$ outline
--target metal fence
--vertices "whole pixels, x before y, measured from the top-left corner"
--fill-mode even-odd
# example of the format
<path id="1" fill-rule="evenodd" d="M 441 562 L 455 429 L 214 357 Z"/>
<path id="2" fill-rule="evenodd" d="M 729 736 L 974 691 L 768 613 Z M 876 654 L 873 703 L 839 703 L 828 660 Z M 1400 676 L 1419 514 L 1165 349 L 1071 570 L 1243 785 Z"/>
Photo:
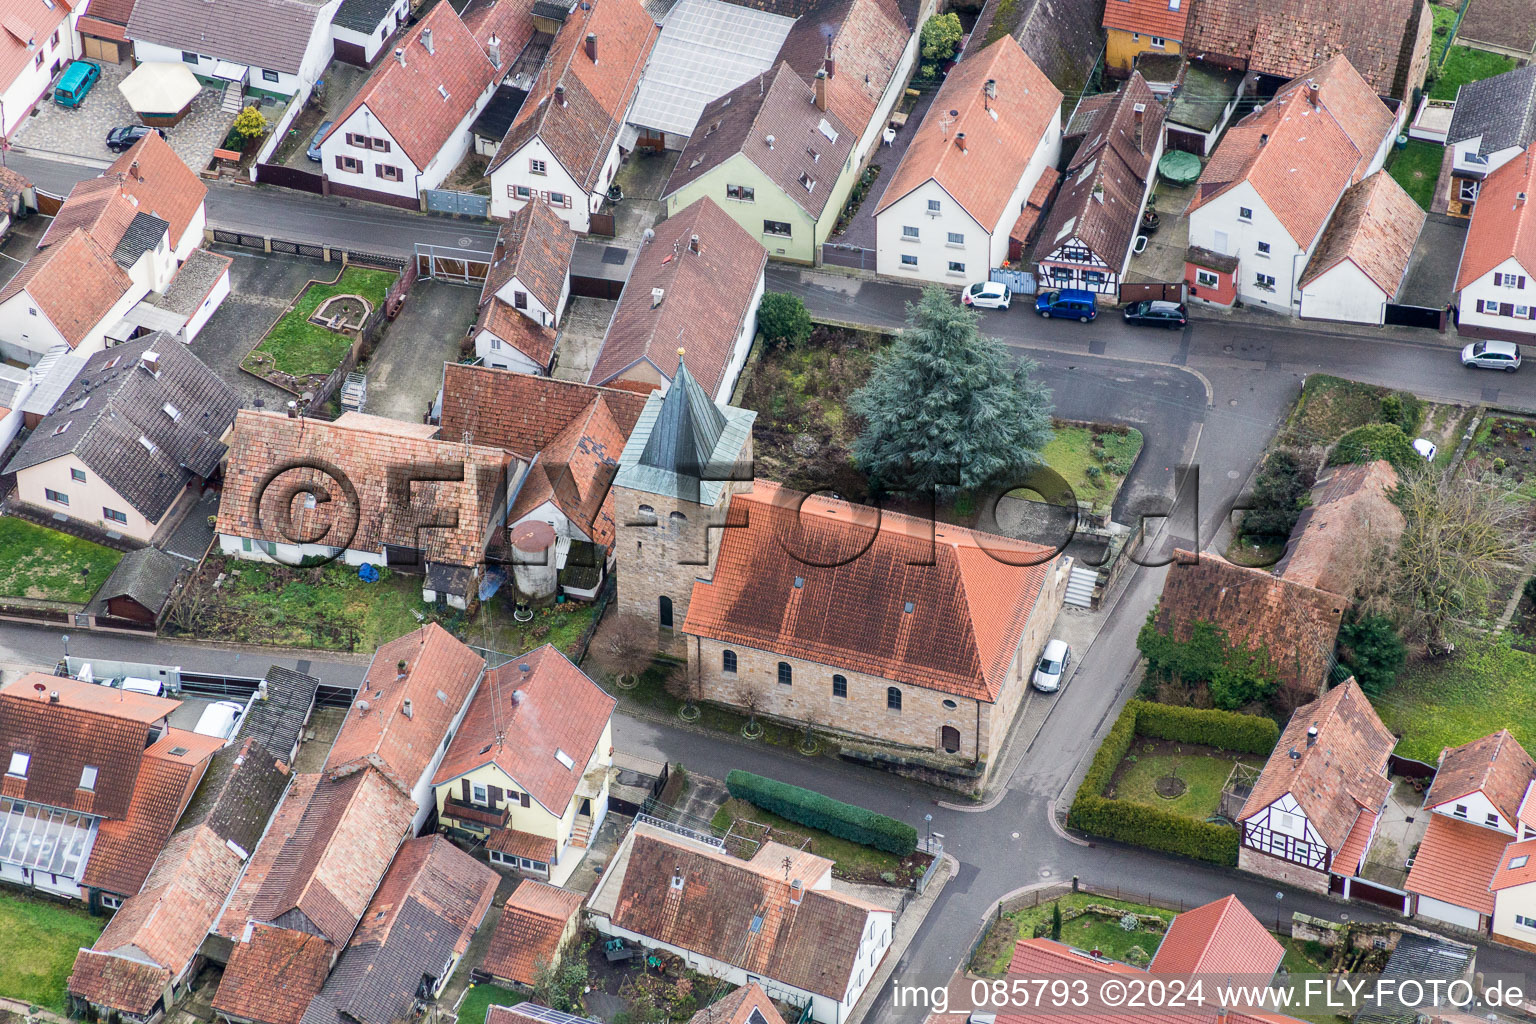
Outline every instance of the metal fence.
<path id="1" fill-rule="evenodd" d="M 1185 298 L 1185 282 L 1153 283 L 1134 283 L 1126 282 L 1119 284 L 1118 297 L 1121 303 L 1149 300 L 1159 300 L 1177 302 L 1183 302 Z"/>
<path id="2" fill-rule="evenodd" d="M 265 163 L 257 163 L 256 169 L 256 182 L 319 195 L 325 193 L 325 181 L 321 174 L 277 164 Z"/>
<path id="3" fill-rule="evenodd" d="M 216 229 L 212 232 L 213 242 L 264 251 L 315 258 L 330 262 L 341 261 L 400 272 L 404 272 L 410 262 L 406 257 L 326 246 L 322 243 L 302 242 L 249 233 Z"/>
<path id="4" fill-rule="evenodd" d="M 490 199 L 488 195 L 444 189 L 424 189 L 422 193 L 427 212 L 471 217 L 486 218 L 490 216 Z"/>

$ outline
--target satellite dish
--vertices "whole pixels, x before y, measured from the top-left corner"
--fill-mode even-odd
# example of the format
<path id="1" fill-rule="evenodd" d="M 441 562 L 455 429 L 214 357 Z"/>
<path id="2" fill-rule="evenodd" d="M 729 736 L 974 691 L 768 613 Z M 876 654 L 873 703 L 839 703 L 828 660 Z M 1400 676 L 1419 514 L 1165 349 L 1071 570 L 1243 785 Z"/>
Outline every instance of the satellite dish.
<path id="1" fill-rule="evenodd" d="M 643 233 L 642 238 L 643 243 L 649 243 L 654 239 L 655 235 L 654 229 L 646 228 Z"/>

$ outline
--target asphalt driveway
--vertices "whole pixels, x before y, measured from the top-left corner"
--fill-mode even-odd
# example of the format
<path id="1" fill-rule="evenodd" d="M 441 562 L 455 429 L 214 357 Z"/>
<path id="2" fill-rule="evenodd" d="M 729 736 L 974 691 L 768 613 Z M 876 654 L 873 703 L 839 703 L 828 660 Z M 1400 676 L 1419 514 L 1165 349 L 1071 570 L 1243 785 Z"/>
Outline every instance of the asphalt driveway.
<path id="1" fill-rule="evenodd" d="M 259 401 L 266 409 L 281 409 L 295 396 L 240 369 L 240 363 L 284 312 L 306 283 L 313 279 L 333 280 L 341 265 L 281 254 L 266 254 L 232 246 L 214 246 L 215 250 L 232 258 L 230 293 L 189 347 L 242 396 L 242 404 L 250 408 Z"/>
<path id="2" fill-rule="evenodd" d="M 363 369 L 367 379 L 366 413 L 419 424 L 441 387 L 444 361 L 458 361 L 461 340 L 475 319 L 479 287 L 452 284 L 421 278 L 413 287 L 398 318 L 387 327 L 379 345 Z"/>

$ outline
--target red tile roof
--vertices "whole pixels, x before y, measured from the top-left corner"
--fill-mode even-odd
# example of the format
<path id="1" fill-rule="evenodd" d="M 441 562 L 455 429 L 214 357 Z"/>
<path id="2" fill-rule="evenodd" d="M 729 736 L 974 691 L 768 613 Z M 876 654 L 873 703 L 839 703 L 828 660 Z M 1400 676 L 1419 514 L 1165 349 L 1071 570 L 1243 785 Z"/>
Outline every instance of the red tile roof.
<path id="1" fill-rule="evenodd" d="M 137 200 L 139 211 L 153 214 L 169 224 L 172 245 L 178 244 L 206 197 L 207 187 L 198 174 L 186 165 L 171 146 L 155 132 L 151 132 L 115 160 L 105 173 L 120 179 L 122 191 Z"/>
<path id="2" fill-rule="evenodd" d="M 486 842 L 486 848 L 491 851 L 498 852 L 508 856 L 522 857 L 550 865 L 555 862 L 557 847 L 554 839 L 508 828 L 494 828 Z"/>
<path id="3" fill-rule="evenodd" d="M 1358 684 L 1352 678 L 1316 701 L 1295 710 L 1238 817 L 1242 822 L 1289 793 L 1331 851 L 1340 851 L 1362 813 L 1378 813 L 1391 787 L 1385 768 L 1397 738 L 1384 726 Z M 1308 743 L 1308 730 L 1315 725 L 1318 731 L 1315 742 Z"/>
<path id="4" fill-rule="evenodd" d="M 1442 749 L 1437 772 L 1423 804 L 1427 808 L 1446 804 L 1479 791 L 1491 802 L 1507 824 L 1514 825 L 1528 788 L 1536 774 L 1536 763 L 1506 728 L 1497 732 L 1458 747 Z"/>
<path id="5" fill-rule="evenodd" d="M 532 18 L 533 0 L 473 0 L 461 10 L 461 19 L 489 56 L 491 49 L 490 40 L 495 37 L 500 53 L 498 81 L 506 75 L 535 30 Z"/>
<path id="6" fill-rule="evenodd" d="M 1148 969 L 1153 974 L 1179 975 L 1204 974 L 1269 976 L 1274 974 L 1284 954 L 1282 946 L 1233 894 L 1178 915 L 1167 930 Z"/>
<path id="7" fill-rule="evenodd" d="M 549 370 L 558 338 L 557 330 L 540 324 L 517 310 L 513 305 L 498 298 L 492 298 L 482 304 L 474 326 L 476 331 L 487 331 L 502 342 L 524 355 L 543 372 Z M 543 204 L 528 204 L 534 206 Z"/>
<path id="8" fill-rule="evenodd" d="M 786 1024 L 771 1000 L 758 983 L 748 982 L 711 1005 L 696 1012 L 687 1024 Z"/>
<path id="9" fill-rule="evenodd" d="M 1302 288 L 1346 259 L 1354 264 L 1391 299 L 1395 296 L 1403 280 L 1419 233 L 1428 214 L 1385 170 L 1379 170 L 1346 190 L 1301 279 Z"/>
<path id="10" fill-rule="evenodd" d="M 901 61 L 913 31 L 895 0 L 819 0 L 803 5 L 751 5 L 797 18 L 779 53 L 779 61 L 787 61 L 806 83 L 813 82 L 817 71 L 826 67 L 829 45 L 832 64 L 827 90 L 828 108 L 858 136 L 866 130 Z"/>
<path id="11" fill-rule="evenodd" d="M 74 348 L 95 328 L 134 285 L 126 273 L 101 246 L 83 230 L 77 229 L 63 239 L 37 252 L 0 291 L 0 304 L 25 291 L 69 345 Z"/>
<path id="12" fill-rule="evenodd" d="M 1434 813 L 1417 851 L 1404 888 L 1410 892 L 1490 915 L 1494 909 L 1494 896 L 1489 887 L 1510 843 L 1511 837 L 1495 830 Z"/>
<path id="13" fill-rule="evenodd" d="M 1491 889 L 1496 892 L 1506 888 L 1536 882 L 1536 839 L 1528 839 L 1523 841 L 1509 844 L 1504 851 L 1490 885 Z"/>
<path id="14" fill-rule="evenodd" d="M 331 964 L 333 947 L 322 937 L 305 932 L 255 923 L 233 949 L 211 1006 L 221 1013 L 266 1024 L 298 1024 L 309 1004 L 322 987 Z"/>
<path id="15" fill-rule="evenodd" d="M 58 0 L 53 8 L 36 0 L 0 0 L 0 90 L 8 89 L 34 59 L 35 46 L 43 46 L 55 30 L 71 31 L 65 23 L 74 5 L 64 0 Z M 19 116 L 14 111 L 9 117 Z"/>
<path id="16" fill-rule="evenodd" d="M 350 412 L 331 423 L 306 418 L 290 419 L 279 413 L 242 409 L 236 417 L 217 529 L 222 534 L 285 543 L 294 535 L 378 553 L 385 544 L 424 549 L 426 560 L 461 566 L 480 565 L 493 525 L 498 522 L 498 496 L 504 494 L 506 457 L 500 450 L 460 441 L 423 439 L 419 426 Z M 421 467 L 441 466 L 461 479 L 411 483 L 407 500 L 399 492 L 399 475 L 390 469 L 405 464 Z M 330 497 L 313 509 L 282 506 L 306 488 Z M 313 468 L 285 469 L 315 463 L 334 466 L 353 488 L 338 487 L 337 477 Z M 288 534 L 279 527 L 287 512 L 292 515 Z M 275 485 L 260 489 L 274 472 Z"/>
<path id="17" fill-rule="evenodd" d="M 560 940 L 572 918 L 579 912 L 585 897 L 581 894 L 531 879 L 524 879 L 506 902 L 480 968 L 500 981 L 526 985 L 534 983 L 540 964 L 553 963 L 559 951 Z"/>
<path id="18" fill-rule="evenodd" d="M 62 240 L 77 228 L 85 230 L 104 252 L 113 253 L 139 210 L 134 202 L 127 196 L 116 177 L 100 176 L 85 179 L 75 184 L 60 209 L 37 243 L 39 249 Z"/>
<path id="19" fill-rule="evenodd" d="M 349 944 L 354 947 L 370 944 L 386 945 L 403 937 L 394 934 L 398 925 L 404 932 L 401 913 L 412 900 L 423 905 L 458 935 L 452 949 L 461 956 L 489 907 L 500 877 L 495 870 L 477 861 L 441 835 L 431 834 L 408 840 L 402 846 L 369 903 L 363 919 Z"/>
<path id="20" fill-rule="evenodd" d="M 885 209 L 924 183 L 932 179 L 987 231 L 994 231 L 1016 215 L 1008 204 L 1037 148 L 1058 125 L 1062 96 L 1011 36 L 1005 36 L 951 69 L 883 194 L 880 210 Z M 995 83 L 995 97 L 989 99 L 985 87 Z M 966 149 L 960 149 L 957 134 L 964 133 Z"/>
<path id="21" fill-rule="evenodd" d="M 596 399 L 539 453 L 523 482 L 507 518 L 509 525 L 517 522 L 550 501 L 593 543 L 610 548 L 615 536 L 610 489 L 629 434 L 620 427 L 604 398 Z"/>
<path id="22" fill-rule="evenodd" d="M 497 235 L 492 258 L 481 293 L 481 303 L 485 303 L 515 277 L 532 296 L 553 314 L 558 313 L 561 297 L 566 287 L 576 240 L 574 232 L 547 204 L 529 202 L 502 223 Z"/>
<path id="23" fill-rule="evenodd" d="M 1530 277 L 1536 275 L 1536 204 L 1518 197 L 1523 194 L 1529 197 L 1536 192 L 1536 145 L 1489 174 L 1483 182 L 1467 233 L 1457 276 L 1456 289 L 1464 289 L 1508 260 L 1513 258 Z"/>
<path id="24" fill-rule="evenodd" d="M 1119 29 L 1175 41 L 1184 40 L 1192 0 L 1107 0 L 1102 22 L 1105 29 Z"/>
<path id="25" fill-rule="evenodd" d="M 434 778 L 434 786 L 442 786 L 484 765 L 494 764 L 556 817 L 563 816 L 608 724 L 617 702 L 552 645 L 546 645 L 491 670 L 474 698 Z M 568 769 L 556 758 L 557 751 L 565 753 L 574 764 Z"/>
<path id="26" fill-rule="evenodd" d="M 860 671 L 892 680 L 985 701 L 997 701 L 1043 586 L 1058 563 L 1050 548 L 791 491 L 758 479 L 752 491 L 736 495 L 729 509 L 730 529 L 724 529 L 713 579 L 695 583 L 683 632 Z"/>
<path id="27" fill-rule="evenodd" d="M 602 398 L 627 440 L 647 400 L 644 394 L 466 364 L 447 364 L 444 371 L 441 436 L 460 437 L 468 430 L 477 444 L 501 448 L 527 462 L 567 430 L 572 422 L 587 414 L 594 400 Z"/>
<path id="28" fill-rule="evenodd" d="M 1395 544 L 1404 527 L 1403 514 L 1389 497 L 1399 481 L 1396 471 L 1384 459 L 1370 463 L 1336 467 L 1313 490 L 1310 503 L 1298 520 L 1285 554 L 1274 570 L 1286 581 L 1352 598 L 1364 567 L 1364 559 L 1378 543 Z"/>
<path id="29" fill-rule="evenodd" d="M 1330 864 L 1330 872 L 1342 876 L 1352 876 L 1357 874 L 1368 849 L 1379 815 L 1373 811 L 1362 808 L 1342 847 L 1340 847 Z"/>
<path id="30" fill-rule="evenodd" d="M 272 816 L 265 835 L 252 852 L 244 873 L 211 931 L 229 940 L 239 940 L 247 922 L 252 902 L 283 852 L 288 839 L 298 828 L 316 788 L 322 777 L 319 773 L 294 776 Z"/>
<path id="31" fill-rule="evenodd" d="M 93 949 L 81 949 L 67 983 L 68 991 L 97 1005 L 147 1017 L 162 997 L 171 980 L 171 972 L 167 969 L 132 958 L 103 953 Z"/>
<path id="32" fill-rule="evenodd" d="M 588 381 L 603 386 L 630 374 L 639 363 L 647 362 L 669 382 L 677 372 L 679 347 L 686 348 L 689 369 L 711 398 L 719 391 L 747 320 L 756 315 L 755 297 L 763 279 L 768 251 L 710 198 L 704 197 L 656 226 L 656 237 L 640 249 Z M 653 290 L 663 290 L 662 302 L 654 304 Z M 700 239 L 697 253 L 689 247 L 693 235 Z"/>
<path id="33" fill-rule="evenodd" d="M 451 5 L 439 4 L 417 23 L 395 47 L 404 50 L 404 65 L 390 53 L 334 121 L 327 138 L 342 130 L 350 116 L 364 106 L 400 147 L 419 171 L 427 166 L 459 128 L 460 123 L 498 78 L 496 67 Z M 423 41 L 430 38 L 431 50 Z"/>

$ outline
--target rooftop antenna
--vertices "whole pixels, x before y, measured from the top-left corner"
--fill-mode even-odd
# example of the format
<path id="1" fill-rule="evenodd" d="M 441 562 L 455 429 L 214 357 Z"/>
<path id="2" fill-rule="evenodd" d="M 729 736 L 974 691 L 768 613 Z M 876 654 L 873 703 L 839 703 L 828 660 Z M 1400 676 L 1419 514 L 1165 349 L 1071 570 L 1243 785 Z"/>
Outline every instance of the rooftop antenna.
<path id="1" fill-rule="evenodd" d="M 782 864 L 786 879 L 788 879 L 790 874 L 792 863 L 791 859 L 787 856 L 783 859 Z"/>
<path id="2" fill-rule="evenodd" d="M 951 109 L 948 114 L 940 118 L 940 123 L 944 138 L 948 139 L 949 129 L 953 123 L 958 119 L 959 111 L 955 109 Z"/>

